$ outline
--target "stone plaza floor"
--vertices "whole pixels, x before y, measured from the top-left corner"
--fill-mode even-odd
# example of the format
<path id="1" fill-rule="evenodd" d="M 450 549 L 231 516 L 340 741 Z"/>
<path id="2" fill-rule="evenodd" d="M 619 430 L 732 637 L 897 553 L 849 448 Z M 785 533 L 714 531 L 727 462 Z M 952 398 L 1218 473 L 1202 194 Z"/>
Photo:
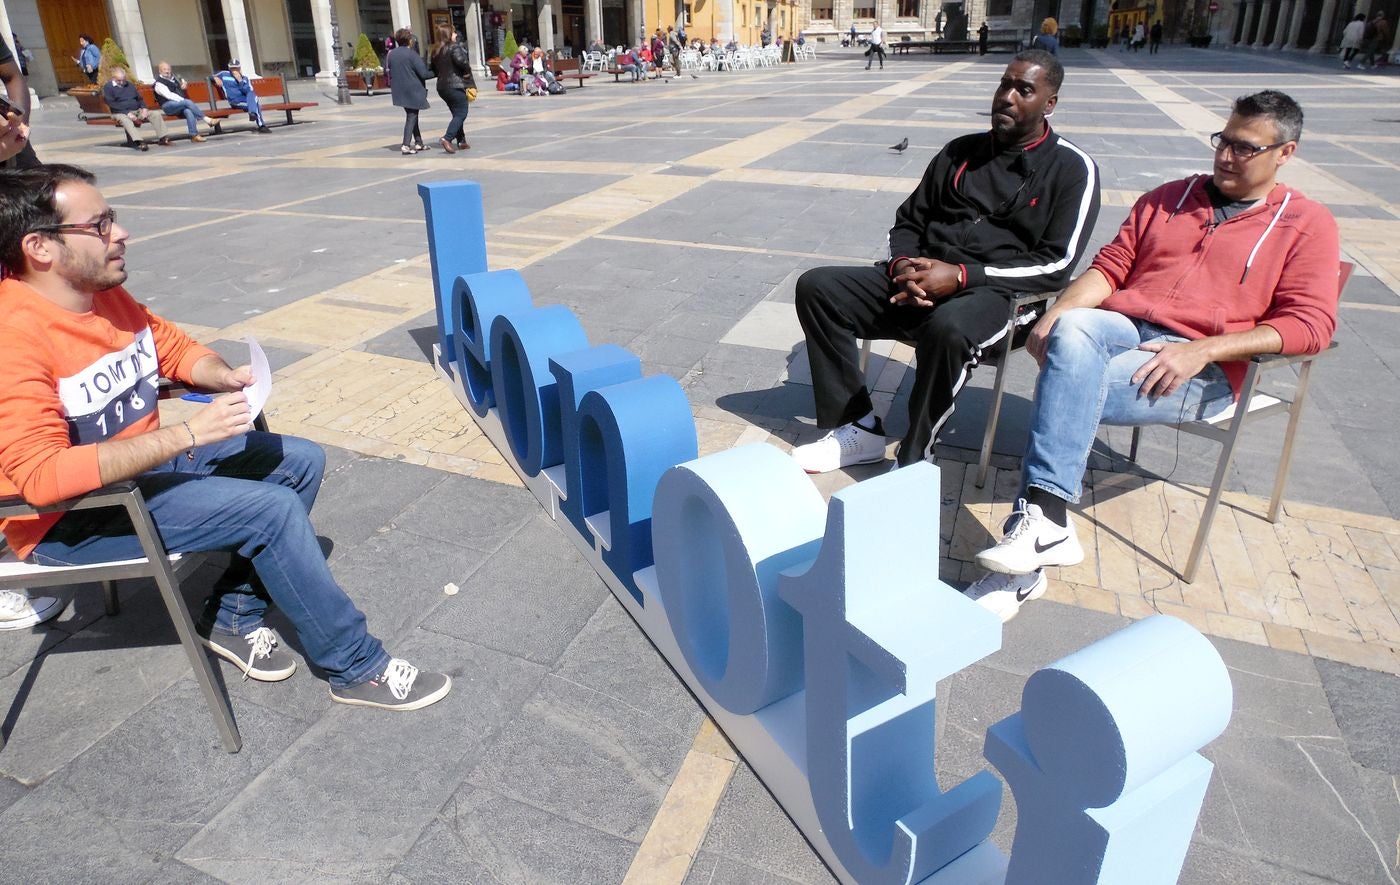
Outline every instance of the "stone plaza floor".
<path id="1" fill-rule="evenodd" d="M 868 73 L 858 52 L 821 47 L 815 63 L 633 85 L 599 77 L 561 97 L 530 99 L 484 91 L 468 122 L 469 152 L 399 156 L 400 113 L 381 95 L 340 107 L 301 83 L 292 92 L 322 103 L 267 137 L 244 132 L 138 153 L 120 148 L 120 130 L 78 123 L 74 102 L 58 97 L 33 114 L 40 157 L 89 167 L 129 230 L 129 290 L 235 360 L 250 333 L 266 346 L 276 374 L 270 423 L 325 445 L 331 465 L 313 518 L 336 574 L 394 653 L 453 674 L 456 690 L 434 708 L 403 716 L 336 706 L 307 667 L 283 684 L 248 683 L 221 669 L 245 742 L 241 754 L 224 754 L 156 593 L 136 582 L 123 587 L 123 614 L 105 617 L 96 587 L 73 587 L 65 614 L 40 630 L 0 636 L 0 882 L 778 883 L 832 881 L 824 865 L 602 584 L 526 492 L 429 365 L 435 318 L 418 182 L 471 178 L 483 186 L 491 267 L 520 269 L 539 304 L 569 305 L 595 343 L 619 343 L 683 384 L 696 416 L 702 455 L 759 440 L 784 448 L 815 438 L 809 375 L 792 303 L 795 277 L 817 264 L 869 262 L 882 254 L 894 210 L 947 138 L 986 127 L 991 91 L 1009 57 L 895 57 Z M 1078 521 L 1088 555 L 1006 627 L 1002 650 L 940 684 L 937 770 L 945 787 L 981 770 L 984 728 L 1015 711 L 1029 673 L 1141 616 L 1169 612 L 1209 634 L 1229 666 L 1237 697 L 1230 728 L 1204 751 L 1217 767 L 1181 878 L 1185 883 L 1390 883 L 1400 877 L 1400 473 L 1391 461 L 1400 419 L 1400 114 L 1396 74 L 1341 72 L 1329 57 L 1167 47 L 1160 55 L 1070 50 L 1055 126 L 1099 162 L 1104 204 L 1091 246 L 1107 242 L 1137 195 L 1161 181 L 1209 169 L 1208 135 L 1221 128 L 1234 95 L 1269 87 L 1292 92 L 1308 114 L 1301 149 L 1281 178 L 1333 208 L 1355 273 L 1339 309 L 1338 348 L 1316 367 L 1282 520 L 1263 520 L 1282 426 L 1264 423 L 1245 439 L 1197 581 L 1177 579 L 1215 461 L 1214 446 L 1162 427 L 1147 431 L 1137 464 L 1127 462 L 1128 430 L 1101 431 Z M 991 372 L 976 372 L 941 440 L 943 580 L 963 587 L 1014 495 L 1034 376 L 1030 358 L 1016 356 L 987 489 L 973 484 Z M 893 434 L 904 430 L 908 349 L 883 346 L 872 372 Z M 1008 790 L 994 840 L 1009 850 L 1016 812 Z M 422 126 L 431 145 L 447 118 L 436 96 Z M 870 469 L 819 478 L 824 493 L 872 474 Z"/>

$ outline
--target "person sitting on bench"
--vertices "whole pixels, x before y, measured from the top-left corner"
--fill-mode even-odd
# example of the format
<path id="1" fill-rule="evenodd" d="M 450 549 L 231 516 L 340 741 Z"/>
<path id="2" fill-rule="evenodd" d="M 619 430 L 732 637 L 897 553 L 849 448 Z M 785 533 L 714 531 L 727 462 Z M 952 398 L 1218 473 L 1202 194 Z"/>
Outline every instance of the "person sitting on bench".
<path id="1" fill-rule="evenodd" d="M 268 134 L 272 132 L 265 123 L 258 97 L 252 83 L 242 73 L 240 60 L 235 58 L 230 61 L 227 69 L 216 74 L 228 104 L 234 108 L 247 111 L 251 119 L 255 122 L 257 133 Z"/>
<path id="2" fill-rule="evenodd" d="M 113 67 L 111 71 L 112 79 L 103 86 L 102 94 L 114 120 L 122 126 L 131 145 L 141 151 L 149 150 L 146 142 L 140 138 L 137 129 L 138 123 L 149 122 L 153 127 L 159 145 L 170 146 L 172 142 L 167 133 L 162 114 L 150 112 L 135 85 L 128 80 L 126 71 L 120 67 Z"/>
<path id="3" fill-rule="evenodd" d="M 1177 424 L 1214 417 L 1225 411 L 1239 394 L 1250 358 L 1264 353 L 1315 354 L 1328 346 L 1337 322 L 1339 230 L 1329 210 L 1276 180 L 1278 170 L 1294 156 L 1302 129 L 1303 111 L 1291 97 L 1274 90 L 1237 98 L 1225 129 L 1213 135 L 1214 172 L 1168 183 L 1140 197 L 1117 233 L 1032 330 L 1026 348 L 1040 364 L 1018 500 L 997 544 L 977 555 L 978 564 L 991 571 L 966 592 L 1006 621 L 1047 589 L 1044 566 L 1070 566 L 1082 561 L 1083 551 L 1066 509 L 1079 499 L 1083 474 L 1099 425 Z"/>
<path id="4" fill-rule="evenodd" d="M 327 676 L 333 702 L 392 710 L 418 710 L 447 696 L 452 680 L 390 656 L 330 572 L 309 518 L 324 471 L 325 453 L 310 440 L 254 431 L 246 389 L 254 380 L 249 366 L 237 368 L 134 300 L 124 288 L 127 233 L 85 169 L 53 164 L 34 170 L 0 175 L 0 262 L 8 273 L 0 288 L 0 336 L 7 344 L 0 366 L 0 494 L 21 495 L 33 506 L 49 506 L 113 483 L 131 481 L 140 489 L 165 547 L 172 553 L 218 550 L 231 553 L 231 565 L 216 585 L 198 626 L 205 645 L 256 681 L 278 681 L 292 676 L 297 662 L 263 618 L 271 603 L 281 608 L 296 630 L 307 658 Z M 88 565 L 144 556 L 126 513 L 104 507 L 6 519 L 0 526 L 14 555 L 43 565 Z M 223 394 L 181 422 L 162 426 L 156 407 L 160 376 Z"/>
<path id="5" fill-rule="evenodd" d="M 1033 49 L 1017 55 L 1007 67 L 993 97 L 991 130 L 952 139 L 929 164 L 919 185 L 898 210 L 889 237 L 890 259 L 886 267 L 818 267 L 803 273 L 796 285 L 796 310 L 805 335 L 819 428 L 836 428 L 819 440 L 796 448 L 792 455 L 809 474 L 884 460 L 886 441 L 858 360 L 857 338 L 914 340 L 917 360 L 909 410 L 909 428 L 897 452 L 900 467 L 932 456 L 935 437 L 952 412 L 955 397 L 983 352 L 1002 338 L 1014 294 L 1062 289 L 1087 243 L 1100 207 L 1098 169 L 1088 155 L 1053 131 L 1046 120 L 1056 107 L 1064 70 L 1055 56 Z"/>
<path id="6" fill-rule="evenodd" d="M 214 132 L 220 131 L 220 124 L 206 115 L 200 107 L 188 98 L 185 91 L 186 85 L 184 79 L 174 76 L 171 64 L 163 61 L 158 64 L 157 75 L 152 85 L 153 91 L 161 106 L 162 112 L 173 116 L 184 116 L 191 141 L 204 142 L 206 138 L 198 133 L 197 123 L 201 121 Z"/>

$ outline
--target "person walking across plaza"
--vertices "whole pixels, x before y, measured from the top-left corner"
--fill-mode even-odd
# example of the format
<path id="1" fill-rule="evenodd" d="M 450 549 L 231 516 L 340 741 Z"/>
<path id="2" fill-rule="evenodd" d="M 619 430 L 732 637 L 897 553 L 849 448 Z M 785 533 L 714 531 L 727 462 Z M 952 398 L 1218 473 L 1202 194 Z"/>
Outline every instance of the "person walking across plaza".
<path id="1" fill-rule="evenodd" d="M 185 79 L 174 77 L 171 65 L 163 61 L 158 64 L 157 75 L 151 86 L 164 114 L 184 117 L 191 142 L 202 142 L 207 139 L 198 133 L 197 123 L 202 122 L 214 132 L 218 132 L 221 128 L 218 122 L 206 116 L 201 108 L 187 97 Z"/>
<path id="2" fill-rule="evenodd" d="M 0 259 L 8 275 L 0 285 L 0 335 L 7 344 L 0 362 L 0 495 L 19 495 L 36 508 L 53 505 L 113 483 L 130 482 L 140 490 L 165 548 L 172 553 L 224 551 L 232 557 L 197 625 L 204 645 L 252 679 L 271 683 L 293 675 L 298 662 L 263 617 L 273 604 L 280 608 L 296 631 L 306 659 L 325 674 L 333 702 L 401 711 L 416 710 L 444 698 L 452 687 L 448 674 L 427 672 L 389 654 L 330 572 L 309 517 L 324 472 L 325 454 L 317 444 L 294 437 L 254 431 L 246 388 L 255 382 L 249 366 L 235 367 L 135 300 L 125 289 L 127 232 L 87 172 L 72 166 L 54 165 L 0 175 Z M 52 512 L 0 522 L 9 547 L 21 560 L 51 566 L 83 565 L 141 558 L 143 550 L 124 511 L 105 508 Z M 221 394 L 180 422 L 163 425 L 155 403 L 161 376 Z"/>
<path id="3" fill-rule="evenodd" d="M 413 46 L 414 39 L 410 29 L 404 28 L 394 32 L 396 47 L 385 60 L 385 67 L 391 74 L 391 99 L 394 106 L 402 108 L 405 114 L 400 154 L 409 155 L 426 150 L 419 124 L 419 113 L 429 107 L 426 81 L 436 76 Z"/>
<path id="4" fill-rule="evenodd" d="M 226 69 L 219 72 L 214 75 L 230 107 L 246 111 L 256 126 L 256 132 L 263 134 L 271 134 L 271 129 L 266 125 L 255 88 L 250 80 L 243 74 L 240 59 L 231 59 Z"/>
<path id="5" fill-rule="evenodd" d="M 880 69 L 883 70 L 883 63 L 885 59 L 884 34 L 882 27 L 878 23 L 869 35 L 869 44 L 866 51 L 867 61 L 866 70 L 870 70 L 872 64 L 878 56 Z"/>
<path id="6" fill-rule="evenodd" d="M 1363 39 L 1363 48 L 1365 55 L 1359 65 L 1360 69 L 1365 70 L 1376 65 L 1378 58 L 1384 60 L 1389 48 L 1391 36 L 1391 30 L 1384 11 L 1379 11 L 1367 24 Z"/>
<path id="7" fill-rule="evenodd" d="M 1154 22 L 1149 32 L 1149 54 L 1157 54 L 1163 37 L 1163 26 L 1161 20 Z"/>
<path id="8" fill-rule="evenodd" d="M 90 35 L 83 33 L 78 36 L 80 51 L 79 56 L 73 58 L 74 63 L 87 78 L 90 84 L 97 84 L 100 62 L 100 51 Z"/>
<path id="9" fill-rule="evenodd" d="M 430 50 L 432 66 L 437 78 L 436 87 L 438 93 L 451 112 L 452 116 L 446 131 L 438 141 L 447 153 L 469 149 L 470 145 L 465 140 L 464 125 L 469 113 L 470 97 L 476 94 L 476 84 L 471 67 L 469 54 L 458 33 L 448 25 L 439 24 L 435 32 L 435 41 Z"/>
<path id="10" fill-rule="evenodd" d="M 967 594 L 1005 620 L 1046 591 L 1045 566 L 1072 566 L 1083 560 L 1084 552 L 1066 508 L 1079 500 L 1086 465 L 1099 425 L 1134 426 L 1204 420 L 1221 414 L 1238 398 L 1250 358 L 1263 354 L 1316 354 L 1328 346 L 1336 326 L 1339 262 L 1338 226 L 1328 209 L 1278 180 L 1278 171 L 1294 157 L 1303 126 L 1303 111 L 1290 96 L 1270 90 L 1238 98 L 1223 130 L 1212 135 L 1213 172 L 1166 183 L 1138 199 L 1121 228 L 1032 330 L 1025 349 L 1040 363 L 1018 497 L 998 544 L 977 554 L 977 564 L 991 572 L 968 588 Z"/>
<path id="11" fill-rule="evenodd" d="M 979 56 L 984 56 L 988 53 L 989 39 L 989 24 L 984 20 L 978 28 L 977 35 L 978 52 Z"/>
<path id="12" fill-rule="evenodd" d="M 912 339 L 916 353 L 914 382 L 909 401 L 909 426 L 897 453 L 900 466 L 933 459 L 934 439 L 954 409 L 954 400 L 984 352 L 1005 335 L 1012 295 L 1057 291 L 1065 284 L 1086 247 L 1100 207 L 1098 170 L 1088 155 L 1052 130 L 1047 120 L 1056 110 L 1064 70 L 1056 57 L 1039 49 L 1018 53 L 1005 70 L 992 98 L 991 129 L 951 139 L 929 164 L 918 186 L 897 210 L 889 236 L 889 261 L 883 266 L 820 267 L 805 271 L 796 283 L 796 311 L 804 333 L 819 427 L 831 430 L 819 440 L 793 449 L 793 458 L 809 474 L 884 460 L 886 439 L 859 364 L 857 339 Z"/>
<path id="13" fill-rule="evenodd" d="M 154 131 L 159 145 L 169 146 L 173 143 L 167 133 L 162 113 L 158 112 L 152 114 L 134 84 L 129 81 L 125 69 L 115 66 L 111 70 L 112 79 L 102 89 L 103 99 L 111 112 L 111 116 L 124 130 L 131 145 L 142 152 L 149 148 L 140 136 L 137 128 L 139 124 L 150 123 Z"/>
<path id="14" fill-rule="evenodd" d="M 1366 18 L 1364 13 L 1358 13 L 1345 27 L 1342 34 L 1340 44 L 1340 54 L 1344 69 L 1349 69 L 1353 59 L 1361 48 L 1366 29 Z"/>

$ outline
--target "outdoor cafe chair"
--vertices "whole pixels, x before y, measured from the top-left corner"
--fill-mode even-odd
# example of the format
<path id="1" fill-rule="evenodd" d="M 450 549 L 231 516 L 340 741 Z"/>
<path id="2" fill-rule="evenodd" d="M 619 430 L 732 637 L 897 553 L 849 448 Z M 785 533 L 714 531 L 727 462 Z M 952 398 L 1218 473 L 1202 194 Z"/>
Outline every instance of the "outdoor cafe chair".
<path id="1" fill-rule="evenodd" d="M 18 496 L 0 497 L 0 518 L 5 518 L 100 508 L 120 508 L 125 511 L 145 555 L 141 558 L 78 566 L 54 566 L 31 564 L 18 559 L 7 548 L 0 558 L 0 589 L 13 591 L 96 582 L 102 586 L 106 613 L 111 617 L 120 613 L 115 581 L 132 578 L 153 578 L 213 718 L 226 752 L 235 753 L 241 749 L 241 739 L 227 697 L 219 690 L 210 660 L 198 636 L 181 591 L 181 581 L 194 572 L 207 556 L 201 553 L 171 554 L 165 550 L 142 493 L 133 481 L 115 483 L 54 505 L 33 507 Z M 163 399 L 192 392 L 183 385 L 163 382 L 158 396 Z M 260 414 L 254 423 L 256 429 L 267 431 L 266 418 Z M 4 736 L 0 733 L 0 749 L 4 744 Z"/>

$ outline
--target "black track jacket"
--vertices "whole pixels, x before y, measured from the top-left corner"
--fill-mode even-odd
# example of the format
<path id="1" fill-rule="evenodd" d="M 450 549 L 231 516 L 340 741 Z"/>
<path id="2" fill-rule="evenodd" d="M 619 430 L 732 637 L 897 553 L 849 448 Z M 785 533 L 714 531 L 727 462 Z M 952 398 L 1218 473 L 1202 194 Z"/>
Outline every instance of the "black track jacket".
<path id="1" fill-rule="evenodd" d="M 990 286 L 1021 292 L 1047 292 L 1063 289 L 1086 246 L 1100 208 L 1099 180 L 1096 165 L 1085 152 L 1053 132 L 1047 123 L 1044 137 L 1025 147 L 997 148 L 990 131 L 962 136 L 948 143 L 929 165 L 919 185 L 898 210 L 889 237 L 891 263 L 905 257 L 930 257 L 965 267 L 966 288 Z"/>

